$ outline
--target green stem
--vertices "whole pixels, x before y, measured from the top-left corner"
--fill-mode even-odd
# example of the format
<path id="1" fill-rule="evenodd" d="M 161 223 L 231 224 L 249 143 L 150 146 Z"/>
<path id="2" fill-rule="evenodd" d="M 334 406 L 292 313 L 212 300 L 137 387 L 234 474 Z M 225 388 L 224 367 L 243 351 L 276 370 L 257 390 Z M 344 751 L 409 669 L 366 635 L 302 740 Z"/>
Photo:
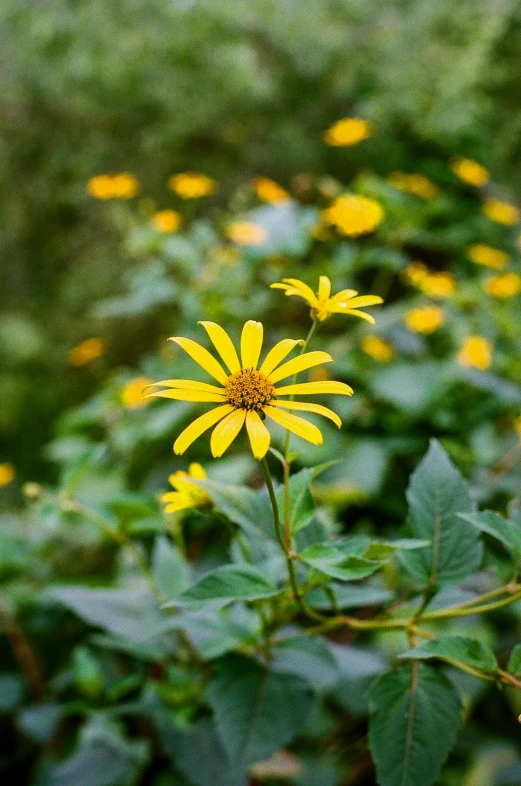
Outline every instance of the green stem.
<path id="1" fill-rule="evenodd" d="M 506 598 L 490 603 L 478 606 L 468 606 L 452 607 L 428 613 L 422 616 L 423 621 L 460 616 L 468 616 L 476 614 L 480 614 L 495 610 L 506 606 L 521 599 L 521 590 L 518 591 Z"/>
<path id="2" fill-rule="evenodd" d="M 274 524 L 275 534 L 281 548 L 286 554 L 286 549 L 281 527 L 277 501 L 270 471 L 266 459 L 262 457 L 259 461 L 263 474 L 268 491 L 272 508 Z"/>

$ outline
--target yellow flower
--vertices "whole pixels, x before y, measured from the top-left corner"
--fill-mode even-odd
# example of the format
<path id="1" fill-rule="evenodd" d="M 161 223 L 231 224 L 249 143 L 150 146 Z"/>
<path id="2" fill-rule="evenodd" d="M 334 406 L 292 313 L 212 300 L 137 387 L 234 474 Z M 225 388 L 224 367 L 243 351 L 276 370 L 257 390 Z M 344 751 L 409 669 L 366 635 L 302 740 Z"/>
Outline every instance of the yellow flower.
<path id="1" fill-rule="evenodd" d="M 326 144 L 333 146 L 349 146 L 354 145 L 364 140 L 372 135 L 373 131 L 372 125 L 368 122 L 360 118 L 344 118 L 336 122 L 324 133 L 323 138 Z"/>
<path id="2" fill-rule="evenodd" d="M 6 486 L 11 483 L 15 476 L 15 471 L 13 465 L 9 462 L 0 463 L 0 488 Z"/>
<path id="3" fill-rule="evenodd" d="M 394 356 L 394 350 L 391 344 L 377 336 L 365 336 L 361 342 L 361 349 L 377 362 L 386 363 L 390 362 Z"/>
<path id="4" fill-rule="evenodd" d="M 519 209 L 515 206 L 509 203 L 494 199 L 488 199 L 483 202 L 482 209 L 483 212 L 486 217 L 495 222 L 509 226 L 513 226 L 519 222 L 521 215 Z"/>
<path id="5" fill-rule="evenodd" d="M 433 333 L 445 323 L 446 317 L 444 310 L 438 306 L 428 305 L 421 307 L 415 308 L 408 311 L 405 316 L 405 323 L 411 331 L 420 333 L 426 335 Z"/>
<path id="6" fill-rule="evenodd" d="M 141 408 L 146 402 L 143 397 L 143 390 L 153 382 L 149 379 L 144 377 L 136 377 L 125 384 L 120 391 L 120 397 L 122 405 L 126 408 L 131 409 Z"/>
<path id="7" fill-rule="evenodd" d="M 271 288 L 284 290 L 286 296 L 297 296 L 303 298 L 311 307 L 313 317 L 322 322 L 334 314 L 351 314 L 364 319 L 373 324 L 375 321 L 373 317 L 357 309 L 382 303 L 383 299 L 378 296 L 359 296 L 357 291 L 349 289 L 343 290 L 331 297 L 331 282 L 327 276 L 320 276 L 318 291 L 315 295 L 308 285 L 297 279 L 289 278 L 283 279 L 282 283 L 271 284 Z"/>
<path id="8" fill-rule="evenodd" d="M 431 297 L 438 298 L 450 297 L 455 292 L 455 280 L 453 275 L 449 272 L 443 271 L 431 273 L 423 263 L 414 260 L 404 269 L 402 274 L 406 281 L 416 287 L 425 294 Z"/>
<path id="9" fill-rule="evenodd" d="M 168 187 L 184 199 L 193 199 L 203 197 L 211 194 L 215 192 L 217 185 L 214 180 L 201 173 L 187 172 L 171 176 L 168 182 Z"/>
<path id="10" fill-rule="evenodd" d="M 226 234 L 228 238 L 239 245 L 252 246 L 261 244 L 266 241 L 268 237 L 268 233 L 266 229 L 258 225 L 245 221 L 237 221 L 229 225 L 226 229 Z"/>
<path id="11" fill-rule="evenodd" d="M 322 210 L 322 217 L 325 223 L 334 225 L 340 233 L 349 236 L 356 236 L 372 232 L 382 221 L 384 217 L 384 211 L 379 203 L 369 198 L 353 195 L 342 195 L 335 199 L 328 209 Z"/>
<path id="12" fill-rule="evenodd" d="M 514 427 L 516 431 L 520 438 L 521 438 L 521 416 L 518 416 L 515 421 L 514 423 Z M 521 721 L 521 715 L 520 717 L 520 723 Z"/>
<path id="13" fill-rule="evenodd" d="M 487 184 L 489 180 L 489 172 L 484 166 L 473 160 L 461 157 L 456 157 L 451 160 L 450 166 L 453 172 L 463 181 L 469 184 L 477 187 L 481 187 Z"/>
<path id="14" fill-rule="evenodd" d="M 492 364 L 492 343 L 487 339 L 480 336 L 469 336 L 464 341 L 457 355 L 457 362 L 464 367 L 473 367 L 482 371 L 487 370 Z"/>
<path id="15" fill-rule="evenodd" d="M 78 367 L 85 365 L 92 360 L 103 354 L 104 348 L 104 342 L 98 338 L 89 338 L 70 350 L 68 354 L 69 361 L 71 365 Z"/>
<path id="16" fill-rule="evenodd" d="M 97 199 L 104 200 L 116 198 L 127 199 L 134 197 L 139 191 L 139 184 L 135 177 L 129 173 L 122 173 L 118 174 L 105 174 L 96 176 L 90 179 L 87 184 L 87 190 L 90 195 Z"/>
<path id="17" fill-rule="evenodd" d="M 521 292 L 521 276 L 512 272 L 488 277 L 482 284 L 484 291 L 491 296 L 498 298 L 509 298 L 514 296 Z"/>
<path id="18" fill-rule="evenodd" d="M 485 244 L 473 244 L 467 248 L 467 255 L 470 260 L 477 264 L 499 270 L 503 270 L 510 260 L 509 255 L 505 252 Z"/>
<path id="19" fill-rule="evenodd" d="M 152 224 L 157 231 L 163 233 L 172 233 L 178 230 L 181 223 L 181 217 L 178 212 L 170 209 L 165 209 L 155 213 L 152 218 Z"/>
<path id="20" fill-rule="evenodd" d="M 263 325 L 252 320 L 245 322 L 240 339 L 241 361 L 228 334 L 216 323 L 205 321 L 201 322 L 228 371 L 205 348 L 188 338 L 174 337 L 170 339 L 187 352 L 206 372 L 220 383 L 220 387 L 206 383 L 188 380 L 166 380 L 154 384 L 168 389 L 155 392 L 149 395 L 182 401 L 213 403 L 218 405 L 198 418 L 183 431 L 174 443 L 174 451 L 181 455 L 203 433 L 215 425 L 209 442 L 213 457 L 221 457 L 245 424 L 254 457 L 260 459 L 264 457 L 270 445 L 270 434 L 263 421 L 266 416 L 282 427 L 317 445 L 323 442 L 322 434 L 315 425 L 285 410 L 305 411 L 322 415 L 341 427 L 340 418 L 330 409 L 318 404 L 283 399 L 279 397 L 303 394 L 329 394 L 352 395 L 353 391 L 348 385 L 336 381 L 308 382 L 274 387 L 278 382 L 310 368 L 332 361 L 331 355 L 321 351 L 307 352 L 282 364 L 288 354 L 301 342 L 289 339 L 282 340 L 269 351 L 257 370 L 263 339 Z"/>
<path id="21" fill-rule="evenodd" d="M 435 198 L 439 195 L 440 191 L 439 187 L 435 183 L 425 176 L 421 174 L 410 174 L 398 171 L 391 173 L 388 179 L 393 186 L 399 189 L 412 194 L 426 200 L 430 200 Z"/>
<path id="22" fill-rule="evenodd" d="M 416 285 L 422 280 L 429 275 L 428 268 L 421 262 L 417 261 L 413 261 L 402 271 L 402 275 L 407 282 Z"/>
<path id="23" fill-rule="evenodd" d="M 268 203 L 274 203 L 287 202 L 290 198 L 290 194 L 282 187 L 273 180 L 266 177 L 257 177 L 251 182 L 259 199 Z"/>
<path id="24" fill-rule="evenodd" d="M 176 491 L 164 493 L 161 497 L 161 502 L 166 503 L 164 511 L 167 514 L 175 512 L 184 509 L 205 507 L 211 505 L 211 499 L 205 490 L 189 479 L 204 480 L 207 476 L 205 470 L 199 463 L 193 463 L 189 465 L 188 472 L 179 471 L 169 476 L 169 482 Z"/>

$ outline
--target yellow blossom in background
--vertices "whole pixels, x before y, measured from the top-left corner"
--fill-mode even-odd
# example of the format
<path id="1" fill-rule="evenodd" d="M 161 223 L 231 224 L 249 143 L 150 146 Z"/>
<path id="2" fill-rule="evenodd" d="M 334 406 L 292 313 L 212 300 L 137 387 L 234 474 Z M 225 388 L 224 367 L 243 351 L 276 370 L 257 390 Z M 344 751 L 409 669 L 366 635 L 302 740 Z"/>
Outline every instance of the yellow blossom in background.
<path id="1" fill-rule="evenodd" d="M 165 209 L 155 213 L 152 218 L 152 224 L 157 231 L 163 233 L 172 233 L 178 230 L 181 223 L 181 215 L 176 211 L 169 209 Z"/>
<path id="2" fill-rule="evenodd" d="M 358 309 L 373 305 L 381 304 L 383 301 L 382 297 L 369 295 L 365 296 L 359 296 L 357 291 L 350 289 L 343 290 L 331 297 L 331 282 L 327 276 L 320 276 L 318 290 L 316 295 L 308 285 L 297 279 L 289 278 L 283 279 L 283 282 L 271 284 L 271 288 L 283 290 L 287 296 L 297 296 L 303 298 L 311 307 L 313 317 L 322 322 L 334 314 L 349 314 L 354 315 L 374 324 L 374 317 Z"/>
<path id="3" fill-rule="evenodd" d="M 203 174 L 191 172 L 187 172 L 174 175 L 169 178 L 168 183 L 169 188 L 184 199 L 194 199 L 203 197 L 214 193 L 217 187 L 216 181 Z"/>
<path id="4" fill-rule="evenodd" d="M 390 174 L 388 180 L 393 186 L 401 190 L 412 194 L 426 200 L 430 200 L 435 198 L 440 194 L 440 189 L 437 184 L 422 174 L 410 174 L 398 171 Z"/>
<path id="5" fill-rule="evenodd" d="M 509 226 L 513 226 L 519 222 L 521 217 L 519 209 L 515 206 L 509 203 L 494 199 L 488 199 L 483 202 L 482 209 L 485 216 L 494 222 Z"/>
<path id="6" fill-rule="evenodd" d="M 329 373 L 327 369 L 322 367 L 317 367 L 310 370 L 309 375 L 309 382 L 320 382 L 328 380 L 331 378 Z"/>
<path id="7" fill-rule="evenodd" d="M 228 238 L 239 245 L 249 246 L 253 246 L 261 244 L 267 240 L 268 236 L 267 230 L 259 225 L 244 221 L 238 221 L 230 224 L 226 229 L 226 234 Z"/>
<path id="8" fill-rule="evenodd" d="M 354 145 L 372 136 L 373 130 L 372 125 L 368 122 L 360 118 L 352 117 L 354 118 L 344 118 L 337 121 L 324 133 L 323 138 L 326 144 L 333 146 L 349 146 Z"/>
<path id="9" fill-rule="evenodd" d="M 510 260 L 510 256 L 505 252 L 485 244 L 473 244 L 467 248 L 467 255 L 470 260 L 477 264 L 499 270 L 504 269 Z"/>
<path id="10" fill-rule="evenodd" d="M 469 336 L 464 341 L 457 355 L 457 362 L 464 367 L 472 367 L 482 371 L 487 370 L 492 364 L 492 343 L 487 339 L 480 336 Z"/>
<path id="11" fill-rule="evenodd" d="M 416 261 L 411 263 L 403 270 L 402 275 L 405 280 L 430 297 L 437 298 L 444 298 L 449 297 L 454 294 L 456 285 L 454 276 L 450 272 L 443 271 L 431 273 L 423 263 Z"/>
<path id="12" fill-rule="evenodd" d="M 434 332 L 442 326 L 446 320 L 446 315 L 444 310 L 437 306 L 427 305 L 421 307 L 415 308 L 408 311 L 405 316 L 405 324 L 411 331 L 420 333 L 424 335 L 428 335 Z"/>
<path id="13" fill-rule="evenodd" d="M 322 218 L 325 223 L 333 225 L 342 234 L 354 237 L 372 232 L 382 221 L 384 217 L 384 211 L 380 204 L 372 199 L 354 195 L 344 195 L 336 198 L 328 208 L 322 211 Z"/>
<path id="14" fill-rule="evenodd" d="M 388 363 L 394 358 L 394 350 L 391 344 L 378 336 L 364 336 L 361 342 L 361 350 L 371 357 L 376 361 L 382 363 Z"/>
<path id="15" fill-rule="evenodd" d="M 290 195 L 285 189 L 273 180 L 266 177 L 257 177 L 251 182 L 259 199 L 265 202 L 274 204 L 289 201 Z"/>
<path id="16" fill-rule="evenodd" d="M 318 241 L 328 241 L 332 236 L 330 227 L 327 226 L 320 222 L 311 229 L 310 234 L 312 238 Z"/>
<path id="17" fill-rule="evenodd" d="M 144 377 L 136 377 L 125 384 L 120 391 L 120 399 L 122 404 L 125 408 L 132 409 L 140 408 L 146 404 L 146 400 L 143 397 L 143 389 L 152 384 L 152 380 Z"/>
<path id="18" fill-rule="evenodd" d="M 402 272 L 403 278 L 409 283 L 416 285 L 423 279 L 429 275 L 429 270 L 422 262 L 416 261 L 412 261 Z"/>
<path id="19" fill-rule="evenodd" d="M 521 440 L 521 416 L 518 416 L 515 421 L 514 423 L 514 427 L 516 431 L 520 438 Z"/>
<path id="20" fill-rule="evenodd" d="M 71 365 L 78 367 L 85 365 L 92 360 L 95 359 L 103 354 L 105 348 L 104 343 L 101 339 L 92 337 L 86 340 L 70 350 L 68 354 L 69 361 Z"/>
<path id="21" fill-rule="evenodd" d="M 204 480 L 207 476 L 205 471 L 201 464 L 195 462 L 189 465 L 188 472 L 183 471 L 179 471 L 169 476 L 169 482 L 176 491 L 164 493 L 161 497 L 161 502 L 165 503 L 164 513 L 168 514 L 186 509 L 207 507 L 211 504 L 211 500 L 206 491 L 191 480 Z"/>
<path id="22" fill-rule="evenodd" d="M 139 184 L 135 177 L 129 173 L 121 173 L 119 174 L 104 174 L 96 176 L 90 179 L 87 184 L 87 190 L 90 195 L 96 199 L 105 200 L 118 198 L 121 199 L 130 199 L 137 195 L 139 191 Z"/>
<path id="23" fill-rule="evenodd" d="M 0 488 L 6 486 L 13 481 L 15 475 L 15 471 L 13 465 L 9 462 L 0 463 Z"/>
<path id="24" fill-rule="evenodd" d="M 481 187 L 487 184 L 490 178 L 488 170 L 483 166 L 474 160 L 461 157 L 456 157 L 451 160 L 450 166 L 453 172 L 463 181 L 469 184 L 477 187 Z"/>
<path id="25" fill-rule="evenodd" d="M 485 292 L 490 295 L 497 298 L 509 298 L 521 293 L 521 276 L 512 272 L 502 274 L 490 277 L 481 283 Z"/>

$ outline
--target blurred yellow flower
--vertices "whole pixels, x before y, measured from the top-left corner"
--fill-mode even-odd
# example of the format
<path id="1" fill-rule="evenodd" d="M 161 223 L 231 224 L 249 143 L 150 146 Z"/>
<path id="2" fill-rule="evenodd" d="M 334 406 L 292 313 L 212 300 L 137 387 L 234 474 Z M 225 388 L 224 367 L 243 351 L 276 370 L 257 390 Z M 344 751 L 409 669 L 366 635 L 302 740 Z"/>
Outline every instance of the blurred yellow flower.
<path id="1" fill-rule="evenodd" d="M 92 360 L 95 359 L 103 354 L 105 347 L 104 343 L 101 339 L 92 337 L 86 340 L 70 350 L 68 354 L 69 362 L 72 365 L 78 367 L 85 365 Z"/>
<path id="2" fill-rule="evenodd" d="M 143 397 L 143 389 L 152 384 L 152 380 L 144 377 L 136 377 L 125 384 L 120 391 L 120 399 L 122 404 L 125 408 L 132 409 L 140 408 L 146 404 L 146 401 Z"/>
<path id="3" fill-rule="evenodd" d="M 204 174 L 191 172 L 187 172 L 174 175 L 169 178 L 168 183 L 169 188 L 184 199 L 195 199 L 210 195 L 215 192 L 217 185 L 215 181 Z"/>
<path id="4" fill-rule="evenodd" d="M 375 320 L 372 316 L 358 309 L 373 305 L 381 304 L 383 301 L 382 297 L 369 295 L 365 296 L 359 296 L 357 291 L 349 289 L 342 290 L 331 298 L 331 282 L 327 276 L 320 276 L 318 291 L 316 295 L 308 285 L 297 279 L 289 278 L 283 279 L 282 283 L 277 282 L 270 285 L 273 289 L 282 289 L 287 296 L 297 296 L 303 298 L 311 307 L 313 317 L 320 321 L 324 321 L 334 314 L 349 314 L 357 316 L 373 324 Z"/>
<path id="5" fill-rule="evenodd" d="M 457 362 L 464 367 L 473 367 L 484 372 L 492 365 L 492 352 L 493 348 L 491 342 L 486 338 L 479 336 L 469 336 L 463 342 L 457 355 Z"/>
<path id="6" fill-rule="evenodd" d="M 514 423 L 514 427 L 516 431 L 520 438 L 521 438 L 521 416 L 518 416 L 515 421 Z"/>
<path id="7" fill-rule="evenodd" d="M 87 184 L 87 190 L 90 195 L 97 199 L 104 200 L 117 198 L 124 199 L 130 199 L 137 195 L 139 191 L 139 184 L 135 177 L 128 172 L 117 174 L 104 174 L 96 176 L 90 179 Z"/>
<path id="8" fill-rule="evenodd" d="M 450 163 L 451 170 L 463 181 L 469 184 L 477 187 L 481 187 L 487 184 L 490 178 L 488 170 L 483 166 L 474 160 L 461 157 L 454 157 Z"/>
<path id="9" fill-rule="evenodd" d="M 467 255 L 470 260 L 477 264 L 499 270 L 503 270 L 510 260 L 510 256 L 505 252 L 485 244 L 478 243 L 472 245 L 467 248 Z"/>
<path id="10" fill-rule="evenodd" d="M 152 218 L 152 224 L 157 231 L 163 233 L 172 233 L 178 230 L 181 223 L 181 215 L 176 211 L 169 209 L 165 209 L 155 213 Z"/>
<path id="11" fill-rule="evenodd" d="M 320 382 L 329 380 L 331 378 L 329 373 L 327 369 L 322 367 L 317 367 L 310 370 L 309 375 L 309 381 L 314 382 Z"/>
<path id="12" fill-rule="evenodd" d="M 402 272 L 403 278 L 409 283 L 416 285 L 423 279 L 429 275 L 428 269 L 421 261 L 414 261 L 407 265 Z"/>
<path id="13" fill-rule="evenodd" d="M 361 349 L 376 361 L 382 363 L 388 363 L 394 358 L 394 350 L 391 344 L 377 336 L 365 336 L 361 342 Z"/>
<path id="14" fill-rule="evenodd" d="M 509 203 L 494 199 L 488 199 L 483 202 L 482 209 L 483 212 L 486 217 L 495 222 L 509 226 L 513 226 L 519 222 L 521 215 L 519 209 L 515 206 Z"/>
<path id="15" fill-rule="evenodd" d="M 203 508 L 211 505 L 211 500 L 206 491 L 191 480 L 204 480 L 207 476 L 205 471 L 201 464 L 195 462 L 189 465 L 188 472 L 182 471 L 178 471 L 169 476 L 169 482 L 176 491 L 164 493 L 161 497 L 161 502 L 165 503 L 164 513 L 169 514 L 181 510 L 193 508 Z"/>
<path id="16" fill-rule="evenodd" d="M 393 186 L 401 190 L 412 194 L 426 200 L 430 200 L 436 198 L 440 192 L 438 185 L 424 175 L 418 173 L 414 174 L 410 174 L 399 171 L 390 174 L 388 180 Z"/>
<path id="17" fill-rule="evenodd" d="M 281 186 L 272 179 L 265 177 L 257 177 L 251 182 L 259 199 L 268 203 L 274 203 L 287 202 L 290 198 L 290 194 Z"/>
<path id="18" fill-rule="evenodd" d="M 364 197 L 353 195 L 343 195 L 336 198 L 328 208 L 322 211 L 322 218 L 324 222 L 335 226 L 340 233 L 349 236 L 357 236 L 372 232 L 382 221 L 384 217 L 384 211 L 380 204 L 374 200 Z"/>
<path id="19" fill-rule="evenodd" d="M 372 135 L 373 131 L 372 125 L 368 122 L 360 118 L 352 117 L 354 118 L 344 118 L 337 121 L 324 133 L 323 138 L 326 144 L 333 146 L 349 146 L 354 145 L 364 140 Z"/>
<path id="20" fill-rule="evenodd" d="M 6 486 L 13 481 L 15 475 L 15 471 L 13 465 L 9 462 L 0 463 L 0 488 Z"/>
<path id="21" fill-rule="evenodd" d="M 521 276 L 512 272 L 502 274 L 490 277 L 483 281 L 482 286 L 485 292 L 490 295 L 497 298 L 509 298 L 521 293 Z"/>
<path id="22" fill-rule="evenodd" d="M 249 246 L 253 246 L 261 244 L 267 240 L 268 236 L 267 230 L 259 225 L 244 221 L 238 221 L 230 224 L 226 229 L 226 234 L 228 238 L 239 245 Z"/>
<path id="23" fill-rule="evenodd" d="M 408 311 L 405 316 L 405 324 L 411 331 L 420 333 L 424 335 L 428 335 L 434 332 L 442 326 L 446 320 L 446 315 L 444 310 L 438 306 L 430 305 L 415 308 Z"/>
<path id="24" fill-rule="evenodd" d="M 431 273 L 423 263 L 416 261 L 410 263 L 402 272 L 403 278 L 409 283 L 416 287 L 425 294 L 434 298 L 442 298 L 449 297 L 455 292 L 455 278 L 450 272 L 443 271 Z"/>

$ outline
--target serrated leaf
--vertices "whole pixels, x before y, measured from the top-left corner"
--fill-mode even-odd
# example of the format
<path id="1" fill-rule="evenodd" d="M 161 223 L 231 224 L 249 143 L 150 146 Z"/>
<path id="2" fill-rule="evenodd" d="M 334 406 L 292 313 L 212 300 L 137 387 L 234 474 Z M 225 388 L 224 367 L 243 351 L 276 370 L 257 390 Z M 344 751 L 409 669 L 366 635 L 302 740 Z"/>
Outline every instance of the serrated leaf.
<path id="1" fill-rule="evenodd" d="M 508 664 L 507 670 L 510 674 L 517 675 L 521 674 L 521 644 L 516 644 L 512 650 Z"/>
<path id="2" fill-rule="evenodd" d="M 334 546 L 322 544 L 315 544 L 301 551 L 299 558 L 307 564 L 331 577 L 346 581 L 365 578 L 373 573 L 382 566 L 384 562 L 367 560 L 357 554 L 347 554 L 347 549 L 342 551 Z M 353 548 L 358 552 L 357 546 Z"/>
<path id="3" fill-rule="evenodd" d="M 460 514 L 461 518 L 467 521 L 479 530 L 488 534 L 500 541 L 508 550 L 517 556 L 521 556 L 521 528 L 515 522 L 506 519 L 498 513 L 494 511 L 482 511 L 468 514 Z"/>
<path id="4" fill-rule="evenodd" d="M 424 659 L 437 658 L 448 661 L 456 660 L 478 669 L 488 672 L 496 672 L 498 665 L 496 659 L 492 651 L 481 642 L 475 639 L 454 635 L 441 635 L 436 638 L 421 645 L 401 655 L 402 659 Z"/>
<path id="5" fill-rule="evenodd" d="M 152 554 L 152 575 L 155 582 L 164 594 L 166 598 L 174 598 L 182 592 L 190 585 L 191 575 L 190 567 L 178 551 L 169 541 L 165 536 L 156 537 Z"/>
<path id="6" fill-rule="evenodd" d="M 370 746 L 380 786 L 431 786 L 437 778 L 441 767 L 456 739 L 460 718 L 460 701 L 454 686 L 444 674 L 422 663 L 415 662 L 404 668 L 387 673 L 378 679 L 370 689 Z"/>
<path id="7" fill-rule="evenodd" d="M 279 590 L 270 583 L 260 571 L 248 565 L 224 565 L 208 573 L 187 590 L 180 595 L 178 599 L 182 602 L 198 602 L 219 600 L 229 602 L 227 601 L 241 600 L 245 601 L 271 597 L 278 594 Z"/>

